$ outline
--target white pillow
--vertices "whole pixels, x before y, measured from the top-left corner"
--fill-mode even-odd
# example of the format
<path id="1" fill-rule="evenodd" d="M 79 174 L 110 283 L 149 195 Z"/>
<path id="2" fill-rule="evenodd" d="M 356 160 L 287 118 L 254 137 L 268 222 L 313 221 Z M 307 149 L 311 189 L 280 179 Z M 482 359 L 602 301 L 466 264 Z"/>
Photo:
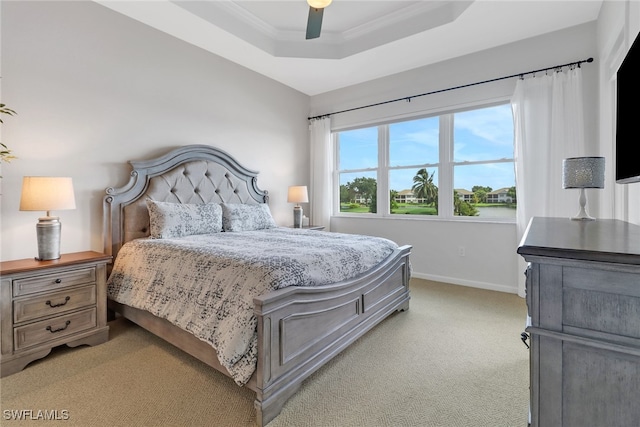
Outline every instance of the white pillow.
<path id="1" fill-rule="evenodd" d="M 219 204 L 214 203 L 200 204 L 186 204 L 154 201 L 148 198 L 146 201 L 150 219 L 150 237 L 158 239 L 167 238 L 173 238 L 199 234 L 208 234 L 222 231 L 222 210 Z"/>
<path id="2" fill-rule="evenodd" d="M 224 231 L 232 232 L 237 231 L 247 231 L 264 229 L 277 227 L 277 226 L 272 216 L 268 205 L 263 202 L 258 204 L 222 204 L 222 222 Z"/>

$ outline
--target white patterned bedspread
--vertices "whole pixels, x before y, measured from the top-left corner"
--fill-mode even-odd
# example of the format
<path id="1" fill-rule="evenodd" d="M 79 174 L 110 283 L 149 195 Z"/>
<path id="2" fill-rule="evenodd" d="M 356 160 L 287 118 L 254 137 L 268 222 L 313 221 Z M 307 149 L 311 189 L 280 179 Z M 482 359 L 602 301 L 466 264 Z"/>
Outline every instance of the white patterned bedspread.
<path id="1" fill-rule="evenodd" d="M 376 237 L 280 227 L 255 231 L 226 232 L 169 239 L 139 239 L 126 243 L 119 251 L 107 284 L 109 298 L 121 303 L 150 312 L 190 332 L 216 349 L 220 363 L 227 369 L 237 384 L 244 385 L 250 378 L 257 364 L 257 320 L 253 310 L 253 298 L 274 290 L 290 286 L 319 286 L 334 283 L 357 276 L 381 262 L 393 252 L 397 245 L 389 240 Z"/>

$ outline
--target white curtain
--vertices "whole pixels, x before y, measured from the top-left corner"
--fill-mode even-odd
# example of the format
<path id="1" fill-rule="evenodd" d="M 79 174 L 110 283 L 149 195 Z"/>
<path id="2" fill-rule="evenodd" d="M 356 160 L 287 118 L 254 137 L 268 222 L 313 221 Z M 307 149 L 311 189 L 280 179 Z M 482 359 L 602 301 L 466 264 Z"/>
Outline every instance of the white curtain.
<path id="1" fill-rule="evenodd" d="M 515 92 L 511 101 L 515 124 L 515 157 L 517 204 L 517 235 L 519 243 L 531 218 L 535 216 L 560 217 L 572 217 L 579 211 L 579 190 L 563 190 L 562 185 L 562 162 L 564 158 L 584 156 L 585 152 L 582 83 L 582 74 L 579 66 L 573 69 L 520 79 L 517 81 Z M 524 296 L 524 275 L 520 274 L 518 287 L 520 296 Z M 526 264 L 522 258 L 518 256 L 520 271 L 524 272 Z"/>
<path id="2" fill-rule="evenodd" d="M 309 197 L 310 203 L 310 220 L 311 224 L 324 226 L 326 231 L 330 230 L 330 220 L 332 205 L 332 189 L 331 185 L 333 158 L 333 153 L 331 139 L 330 117 L 312 120 L 309 127 L 310 133 L 310 170 L 311 174 L 310 179 Z"/>

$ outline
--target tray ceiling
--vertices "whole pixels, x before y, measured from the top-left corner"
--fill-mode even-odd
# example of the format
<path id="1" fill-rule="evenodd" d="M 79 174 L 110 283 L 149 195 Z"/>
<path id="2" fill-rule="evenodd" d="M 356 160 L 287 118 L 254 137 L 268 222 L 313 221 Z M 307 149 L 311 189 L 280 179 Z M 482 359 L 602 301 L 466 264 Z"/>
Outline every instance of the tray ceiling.
<path id="1" fill-rule="evenodd" d="M 530 37 L 591 21 L 597 19 L 602 0 L 542 0 L 536 1 L 514 0 L 428 0 L 414 1 L 392 0 L 335 0 L 325 9 L 321 37 L 305 41 L 305 31 L 309 7 L 305 0 L 156 0 L 103 0 L 98 3 L 150 26 L 244 66 L 309 95 L 314 95 Z"/>

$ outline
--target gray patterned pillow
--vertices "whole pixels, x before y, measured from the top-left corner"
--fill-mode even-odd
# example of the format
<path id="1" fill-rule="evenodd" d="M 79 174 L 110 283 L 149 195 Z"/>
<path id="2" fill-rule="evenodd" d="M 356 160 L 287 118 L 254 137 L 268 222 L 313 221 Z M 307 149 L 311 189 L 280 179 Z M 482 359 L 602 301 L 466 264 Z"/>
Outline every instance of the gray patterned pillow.
<path id="1" fill-rule="evenodd" d="M 146 200 L 150 218 L 150 236 L 157 239 L 168 238 L 173 238 L 199 234 L 208 234 L 222 231 L 222 210 L 219 204 L 214 203 L 200 204 L 184 204 L 154 201 L 150 199 Z"/>
<path id="2" fill-rule="evenodd" d="M 258 204 L 222 204 L 222 219 L 223 229 L 230 232 L 237 231 L 249 231 L 277 227 L 277 226 L 272 216 L 268 205 L 263 203 Z"/>

